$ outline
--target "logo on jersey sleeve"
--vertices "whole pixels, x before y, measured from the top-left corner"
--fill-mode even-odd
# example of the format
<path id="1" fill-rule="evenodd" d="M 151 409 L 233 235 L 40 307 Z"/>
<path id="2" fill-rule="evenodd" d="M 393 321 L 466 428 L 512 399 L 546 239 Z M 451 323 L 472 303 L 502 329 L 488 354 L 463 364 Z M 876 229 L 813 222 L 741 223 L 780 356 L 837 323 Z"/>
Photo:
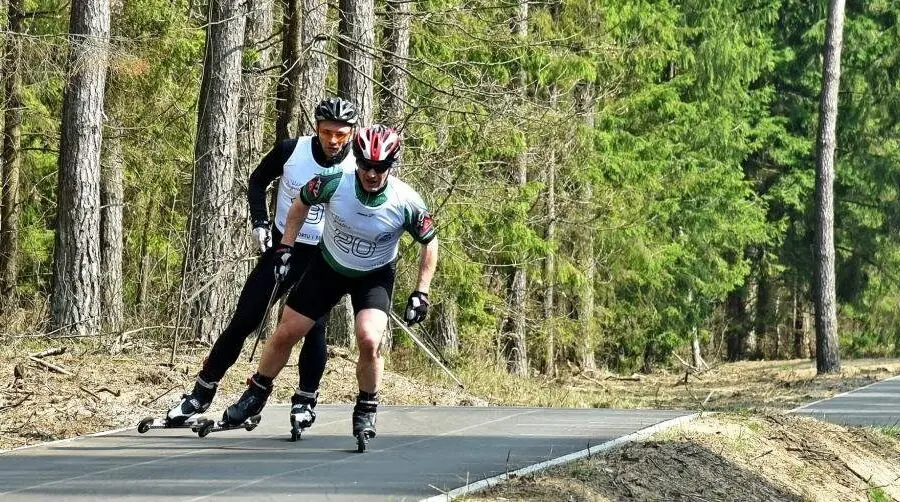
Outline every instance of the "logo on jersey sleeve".
<path id="1" fill-rule="evenodd" d="M 307 191 L 313 199 L 318 199 L 322 186 L 322 182 L 320 177 L 316 176 L 309 181 L 306 186 Z"/>
<path id="2" fill-rule="evenodd" d="M 428 234 L 432 230 L 434 225 L 432 216 L 428 213 L 422 213 L 419 217 L 418 227 L 419 229 L 419 234 L 423 236 Z"/>

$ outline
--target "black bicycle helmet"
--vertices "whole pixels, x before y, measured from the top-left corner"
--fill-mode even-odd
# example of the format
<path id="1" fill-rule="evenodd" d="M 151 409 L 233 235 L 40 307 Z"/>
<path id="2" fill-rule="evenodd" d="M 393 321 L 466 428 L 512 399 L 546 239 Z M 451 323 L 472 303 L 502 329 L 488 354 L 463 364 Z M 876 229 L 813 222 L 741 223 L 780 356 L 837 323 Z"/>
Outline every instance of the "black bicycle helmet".
<path id="1" fill-rule="evenodd" d="M 325 120 L 345 123 L 349 125 L 355 125 L 358 119 L 358 114 L 355 106 L 351 102 L 338 97 L 331 97 L 323 100 L 315 107 L 315 118 L 316 122 Z"/>

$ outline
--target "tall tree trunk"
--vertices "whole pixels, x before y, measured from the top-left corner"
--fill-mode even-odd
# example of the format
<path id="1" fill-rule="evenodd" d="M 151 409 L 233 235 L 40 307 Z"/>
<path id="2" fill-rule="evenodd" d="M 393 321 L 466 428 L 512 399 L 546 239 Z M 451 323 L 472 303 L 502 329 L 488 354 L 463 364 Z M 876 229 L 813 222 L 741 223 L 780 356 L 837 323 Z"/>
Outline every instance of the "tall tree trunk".
<path id="1" fill-rule="evenodd" d="M 235 219 L 233 203 L 237 146 L 237 126 L 240 100 L 242 50 L 245 27 L 245 19 L 241 0 L 210 0 L 203 78 L 198 109 L 198 127 L 195 156 L 194 187 L 186 281 L 189 286 L 187 290 L 194 298 L 191 304 L 191 318 L 195 320 L 194 333 L 196 337 L 211 340 L 224 328 L 238 293 L 239 282 L 234 281 L 229 275 L 240 255 L 243 232 L 239 232 Z"/>
<path id="2" fill-rule="evenodd" d="M 595 302 L 594 293 L 596 269 L 594 253 L 594 235 L 592 231 L 582 231 L 577 233 L 581 242 L 576 248 L 578 253 L 577 262 L 584 272 L 585 280 L 585 286 L 578 296 L 579 336 L 580 343 L 578 350 L 581 368 L 587 370 L 596 369 L 596 362 L 594 352 L 596 341 L 594 314 Z M 594 90 L 592 84 L 582 84 L 577 89 L 578 93 L 576 97 L 577 103 L 584 115 L 588 127 L 594 127 Z M 582 187 L 583 202 L 585 209 L 593 206 L 593 187 L 589 181 L 585 181 Z M 649 350 L 650 357 L 655 352 L 651 346 Z"/>
<path id="3" fill-rule="evenodd" d="M 443 354 L 449 358 L 458 354 L 459 350 L 459 340 L 457 328 L 458 318 L 458 307 L 455 301 L 445 300 L 434 305 L 433 311 L 429 317 L 430 330 L 433 335 L 433 341 Z"/>
<path id="4" fill-rule="evenodd" d="M 381 102 L 380 114 L 382 123 L 395 127 L 401 126 L 404 120 L 409 89 L 408 76 L 408 63 L 410 36 L 411 16 L 413 1 L 405 0 L 386 0 L 387 18 L 385 24 L 385 47 L 384 62 L 382 68 L 384 89 L 382 89 L 383 98 Z"/>
<path id="5" fill-rule="evenodd" d="M 654 340 L 648 340 L 645 344 L 643 355 L 643 360 L 641 370 L 642 373 L 647 374 L 652 374 L 653 372 L 656 359 L 656 344 Z"/>
<path id="6" fill-rule="evenodd" d="M 101 209 L 100 219 L 101 223 L 101 314 L 104 330 L 113 331 L 120 331 L 123 324 L 124 309 L 123 286 L 123 247 L 124 173 L 125 165 L 121 134 L 122 130 L 119 118 L 122 105 L 117 93 L 119 85 L 113 72 L 108 71 L 105 94 L 105 116 L 107 120 L 102 150 L 101 183 L 100 187 Z M 110 0 L 111 32 L 118 36 L 123 12 L 123 0 Z"/>
<path id="7" fill-rule="evenodd" d="M 143 224 L 140 236 L 140 263 L 139 280 L 137 296 L 137 311 L 146 311 L 148 307 L 147 303 L 150 285 L 150 273 L 151 259 L 148 250 L 149 233 L 153 226 L 157 205 L 155 199 L 157 192 L 154 190 L 148 195 Z"/>
<path id="8" fill-rule="evenodd" d="M 276 107 L 276 141 L 280 141 L 294 136 L 296 132 L 291 130 L 298 114 L 298 83 L 300 72 L 299 58 L 300 54 L 300 29 L 301 23 L 298 0 L 283 0 L 281 69 L 277 88 Z"/>
<path id="9" fill-rule="evenodd" d="M 327 20 L 328 4 L 321 0 L 300 0 L 302 14 L 301 27 L 301 60 L 299 82 L 300 91 L 299 102 L 299 123 L 298 128 L 299 134 L 308 135 L 314 134 L 314 108 L 325 96 L 325 86 L 328 70 L 328 61 L 325 52 L 325 47 L 331 36 L 330 25 Z"/>
<path id="10" fill-rule="evenodd" d="M 107 128 L 107 135 L 103 142 L 104 162 L 102 167 L 100 192 L 101 198 L 101 255 L 102 271 L 101 298 L 102 318 L 105 330 L 118 331 L 122 328 L 124 311 L 123 284 L 123 217 L 124 195 L 124 157 L 119 126 L 113 117 Z M 114 116 L 114 110 L 109 110 L 108 116 Z"/>
<path id="11" fill-rule="evenodd" d="M 0 197 L 0 221 L 2 225 L 0 232 L 0 294 L 8 298 L 13 292 L 17 282 L 18 260 L 18 222 L 20 210 L 19 200 L 20 152 L 22 113 L 24 105 L 22 99 L 22 78 L 20 65 L 22 61 L 22 39 L 24 12 L 23 0 L 8 0 L 8 32 L 5 42 L 4 70 L 5 82 L 4 129 L 2 151 L 2 197 Z"/>
<path id="12" fill-rule="evenodd" d="M 793 340 L 793 358 L 805 358 L 809 357 L 808 344 L 805 322 L 805 316 L 803 310 L 803 301 L 800 294 L 797 277 L 794 278 L 792 301 L 792 318 Z"/>
<path id="13" fill-rule="evenodd" d="M 739 361 L 747 358 L 746 345 L 746 339 L 751 328 L 749 325 L 749 316 L 747 310 L 747 285 L 733 291 L 729 292 L 726 298 L 726 317 L 727 321 L 726 336 L 726 356 L 728 361 Z"/>
<path id="14" fill-rule="evenodd" d="M 694 320 L 690 330 L 691 334 L 692 360 L 693 367 L 701 371 L 706 365 L 706 364 L 702 356 L 701 346 L 699 336 L 699 329 L 696 323 L 696 320 Z M 689 289 L 687 296 L 687 304 L 692 308 L 694 308 L 693 302 L 694 300 L 694 296 L 693 291 Z"/>
<path id="15" fill-rule="evenodd" d="M 264 139 L 268 93 L 271 85 L 271 77 L 264 72 L 272 63 L 272 51 L 268 46 L 268 39 L 272 36 L 273 14 L 273 0 L 248 0 L 247 6 L 248 12 L 245 29 L 245 50 L 249 49 L 254 51 L 256 57 L 242 73 L 241 111 L 238 121 L 239 140 L 238 145 L 238 160 L 237 165 L 242 166 L 239 172 L 241 183 L 245 185 L 250 171 L 257 163 L 265 150 Z M 245 199 L 240 203 L 245 206 Z"/>
<path id="16" fill-rule="evenodd" d="M 55 237 L 51 323 L 62 334 L 68 331 L 80 334 L 95 332 L 100 323 L 100 251 L 98 237 L 100 233 L 100 176 L 104 89 L 107 71 L 110 15 L 109 0 L 73 0 L 71 7 L 69 34 L 70 47 L 67 63 L 67 78 L 63 106 L 59 163 L 57 229 Z"/>
<path id="17" fill-rule="evenodd" d="M 544 278 L 543 311 L 544 324 L 547 328 L 544 361 L 544 373 L 551 376 L 555 374 L 555 325 L 553 321 L 555 312 L 555 254 L 551 251 L 545 259 L 543 272 Z M 547 243 L 552 245 L 556 239 L 556 192 L 555 188 L 556 160 L 555 154 L 551 152 L 547 167 L 546 194 L 546 212 L 547 224 L 544 237 Z"/>
<path id="18" fill-rule="evenodd" d="M 543 299 L 543 312 L 544 324 L 547 330 L 544 351 L 544 374 L 552 376 L 556 374 L 555 360 L 556 356 L 555 341 L 555 292 L 556 282 L 555 254 L 551 251 L 544 260 L 543 280 L 544 284 Z M 554 245 L 556 240 L 556 156 L 555 151 L 551 150 L 546 168 L 546 225 L 544 237 L 547 244 Z M 558 88 L 554 85 L 550 90 L 550 104 L 553 109 L 557 106 L 558 96 Z"/>
<path id="19" fill-rule="evenodd" d="M 706 364 L 702 356 L 701 346 L 699 338 L 699 331 L 697 327 L 693 327 L 692 330 L 692 363 L 697 370 L 701 370 Z"/>
<path id="20" fill-rule="evenodd" d="M 372 55 L 375 40 L 374 15 L 374 0 L 340 0 L 339 47 L 338 80 L 339 96 L 356 103 L 361 125 L 370 125 L 373 118 L 373 82 L 374 59 Z"/>
<path id="21" fill-rule="evenodd" d="M 770 340 L 771 328 L 771 298 L 772 296 L 770 288 L 771 284 L 770 278 L 764 269 L 767 266 L 761 261 L 759 265 L 760 269 L 758 277 L 755 307 L 754 331 L 759 342 L 760 355 L 767 358 L 770 354 L 766 351 L 766 346 Z"/>
<path id="22" fill-rule="evenodd" d="M 519 264 L 514 266 L 508 292 L 508 312 L 509 318 L 506 324 L 507 331 L 504 335 L 504 355 L 509 373 L 521 376 L 527 376 L 529 366 L 528 362 L 526 338 L 526 310 L 525 305 L 527 298 L 527 274 L 524 264 Z M 527 39 L 528 31 L 529 2 L 520 0 L 513 23 L 513 35 L 522 40 Z M 521 190 L 527 183 L 527 157 L 525 151 L 513 161 L 513 181 Z M 525 101 L 526 96 L 525 77 L 524 69 L 520 68 L 517 80 L 518 89 L 521 95 L 521 103 Z"/>
<path id="23" fill-rule="evenodd" d="M 353 310 L 349 295 L 345 295 L 342 299 L 332 310 L 327 325 L 326 332 L 329 343 L 340 347 L 351 348 L 355 346 L 355 340 Z"/>
<path id="24" fill-rule="evenodd" d="M 527 377 L 528 371 L 527 347 L 525 342 L 526 320 L 525 304 L 527 291 L 526 276 L 524 265 L 520 265 L 515 268 L 511 278 L 508 290 L 508 320 L 505 324 L 506 331 L 504 335 L 503 352 L 507 365 L 507 371 L 511 374 Z"/>
<path id="25" fill-rule="evenodd" d="M 815 288 L 814 299 L 816 314 L 817 370 L 819 374 L 840 372 L 840 364 L 836 312 L 833 186 L 834 178 L 834 159 L 836 144 L 836 122 L 838 110 L 838 97 L 845 0 L 829 0 L 824 53 L 824 63 L 820 104 L 815 200 L 816 206 L 816 233 Z"/>

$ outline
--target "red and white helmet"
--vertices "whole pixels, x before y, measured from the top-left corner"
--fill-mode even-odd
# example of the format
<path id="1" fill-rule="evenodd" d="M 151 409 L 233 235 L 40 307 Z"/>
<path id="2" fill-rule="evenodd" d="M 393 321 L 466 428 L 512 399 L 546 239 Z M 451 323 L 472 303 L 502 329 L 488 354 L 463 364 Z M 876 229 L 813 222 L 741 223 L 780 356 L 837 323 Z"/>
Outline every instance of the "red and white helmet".
<path id="1" fill-rule="evenodd" d="M 401 140 L 400 136 L 395 129 L 378 124 L 368 127 L 360 128 L 353 142 L 353 151 L 357 159 L 364 160 L 370 163 L 393 163 L 397 156 L 400 150 Z"/>

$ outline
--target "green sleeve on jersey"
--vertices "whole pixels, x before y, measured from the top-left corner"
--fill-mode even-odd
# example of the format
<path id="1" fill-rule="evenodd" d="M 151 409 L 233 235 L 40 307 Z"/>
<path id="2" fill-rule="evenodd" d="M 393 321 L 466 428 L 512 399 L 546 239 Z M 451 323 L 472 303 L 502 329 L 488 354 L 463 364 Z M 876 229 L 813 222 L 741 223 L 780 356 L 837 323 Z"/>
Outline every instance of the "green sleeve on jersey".
<path id="1" fill-rule="evenodd" d="M 404 211 L 404 228 L 419 243 L 426 244 L 432 240 L 435 236 L 436 230 L 433 219 L 420 197 L 416 196 L 409 200 Z"/>
<path id="2" fill-rule="evenodd" d="M 299 196 L 304 204 L 310 206 L 327 203 L 336 191 L 344 174 L 340 171 L 328 172 L 316 176 L 309 181 L 301 190 Z"/>

